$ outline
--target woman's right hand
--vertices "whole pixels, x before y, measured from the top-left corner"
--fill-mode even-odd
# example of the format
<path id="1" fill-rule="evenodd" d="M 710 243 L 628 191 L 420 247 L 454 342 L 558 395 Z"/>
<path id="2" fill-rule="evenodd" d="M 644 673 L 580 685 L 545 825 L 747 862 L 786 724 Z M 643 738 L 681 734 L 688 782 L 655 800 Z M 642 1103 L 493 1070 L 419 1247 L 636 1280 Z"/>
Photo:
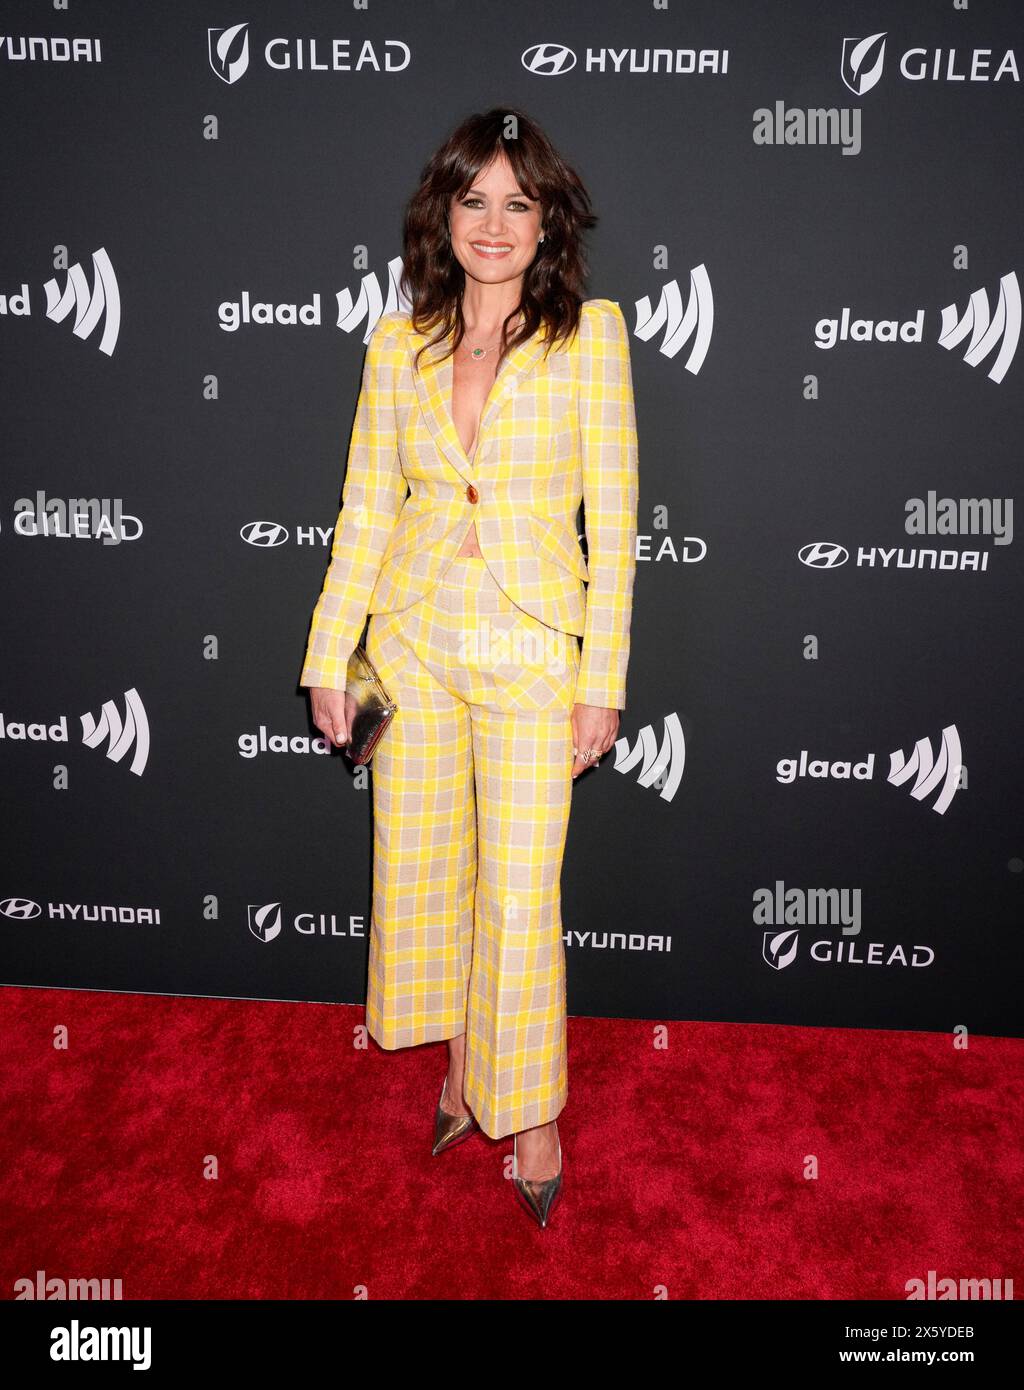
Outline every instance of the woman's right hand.
<path id="1" fill-rule="evenodd" d="M 346 693 L 344 689 L 313 687 L 311 693 L 312 718 L 315 725 L 324 735 L 328 742 L 340 747 L 347 743 L 349 735 L 346 713 Z"/>

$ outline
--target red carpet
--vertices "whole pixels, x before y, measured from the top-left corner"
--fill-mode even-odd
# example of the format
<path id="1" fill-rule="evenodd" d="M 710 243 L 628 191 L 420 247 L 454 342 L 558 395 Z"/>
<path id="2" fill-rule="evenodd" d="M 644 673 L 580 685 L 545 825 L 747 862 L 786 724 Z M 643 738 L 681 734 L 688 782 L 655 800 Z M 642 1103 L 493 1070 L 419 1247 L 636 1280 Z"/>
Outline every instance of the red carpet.
<path id="1" fill-rule="evenodd" d="M 436 1160 L 430 1153 L 431 1121 L 447 1058 L 442 1044 L 394 1053 L 354 1046 L 364 1014 L 357 1007 L 216 1000 L 13 987 L 1 989 L 3 1133 L 0 1297 L 10 1299 L 19 1276 L 121 1278 L 124 1298 L 258 1299 L 445 1298 L 653 1299 L 662 1287 L 670 1299 L 901 1299 L 914 1277 L 1014 1278 L 1017 1299 L 1024 1296 L 1024 1226 L 1021 1219 L 1024 1040 L 975 1037 L 964 1053 L 945 1035 L 684 1022 L 667 1024 L 668 1050 L 655 1049 L 651 1021 L 569 1019 L 570 1098 L 560 1123 L 566 1180 L 548 1231 L 536 1229 L 501 1176 L 511 1141 L 474 1136 Z M 52 1045 L 61 1024 L 69 1030 L 67 1051 Z M 817 1157 L 819 1177 L 804 1178 L 808 1154 Z M 211 1155 L 220 1170 L 216 1181 L 203 1175 Z"/>

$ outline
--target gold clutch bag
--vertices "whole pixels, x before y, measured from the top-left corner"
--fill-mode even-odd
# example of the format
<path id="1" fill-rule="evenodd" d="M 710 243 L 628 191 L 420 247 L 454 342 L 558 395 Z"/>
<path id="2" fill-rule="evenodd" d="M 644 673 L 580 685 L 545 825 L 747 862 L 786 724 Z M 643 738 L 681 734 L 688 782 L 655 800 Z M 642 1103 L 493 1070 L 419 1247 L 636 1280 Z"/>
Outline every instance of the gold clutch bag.
<path id="1" fill-rule="evenodd" d="M 362 645 L 357 645 L 349 659 L 346 678 L 346 716 L 349 734 L 346 751 L 353 762 L 359 765 L 368 764 L 379 741 L 393 719 L 397 706 L 383 686 L 377 671 Z"/>

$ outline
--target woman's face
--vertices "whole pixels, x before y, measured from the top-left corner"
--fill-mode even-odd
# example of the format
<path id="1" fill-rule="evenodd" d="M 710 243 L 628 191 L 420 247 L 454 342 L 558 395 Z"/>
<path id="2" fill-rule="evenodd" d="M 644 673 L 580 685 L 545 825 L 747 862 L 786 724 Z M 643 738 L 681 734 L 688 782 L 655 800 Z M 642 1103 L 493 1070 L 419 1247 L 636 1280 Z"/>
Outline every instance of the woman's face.
<path id="1" fill-rule="evenodd" d="M 451 200 L 449 214 L 453 252 L 467 275 L 485 284 L 501 283 L 521 277 L 534 259 L 543 230 L 540 205 L 525 195 L 519 187 L 510 164 L 504 156 L 498 156 L 476 179 L 467 194 Z"/>

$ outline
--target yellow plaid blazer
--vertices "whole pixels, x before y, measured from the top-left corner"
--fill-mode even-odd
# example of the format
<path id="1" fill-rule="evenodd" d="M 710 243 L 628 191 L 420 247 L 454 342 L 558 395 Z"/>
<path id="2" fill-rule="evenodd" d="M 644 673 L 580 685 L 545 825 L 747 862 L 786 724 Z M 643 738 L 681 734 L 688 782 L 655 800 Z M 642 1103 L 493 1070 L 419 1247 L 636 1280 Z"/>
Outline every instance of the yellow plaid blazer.
<path id="1" fill-rule="evenodd" d="M 550 627 L 583 637 L 575 700 L 580 703 L 624 710 L 636 549 L 638 481 L 636 424 L 627 329 L 620 307 L 608 299 L 584 302 L 577 334 L 545 355 L 546 328 L 515 348 L 502 363 L 483 409 L 472 459 L 463 450 L 451 413 L 453 369 L 443 343 L 425 351 L 415 372 L 413 354 L 430 337 L 413 331 L 408 314 L 393 312 L 381 316 L 369 339 L 329 568 L 314 612 L 299 685 L 344 688 L 347 664 L 369 613 L 401 611 L 429 591 L 476 521 L 479 545 L 499 585 L 517 605 Z M 574 524 L 582 499 L 588 558 L 582 554 Z M 466 495 L 470 483 L 477 490 L 476 504 Z"/>

